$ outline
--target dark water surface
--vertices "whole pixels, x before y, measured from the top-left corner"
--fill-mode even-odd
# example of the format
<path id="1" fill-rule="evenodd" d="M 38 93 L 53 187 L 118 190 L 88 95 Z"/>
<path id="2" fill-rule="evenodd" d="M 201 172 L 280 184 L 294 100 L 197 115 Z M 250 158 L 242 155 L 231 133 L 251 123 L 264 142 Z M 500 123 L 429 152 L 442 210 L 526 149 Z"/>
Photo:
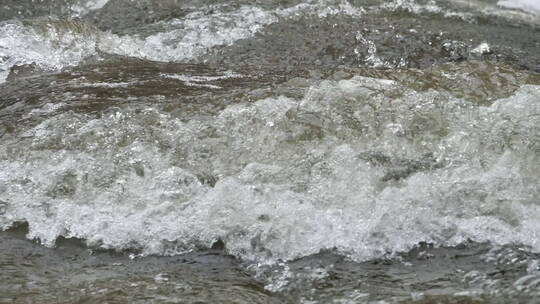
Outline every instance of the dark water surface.
<path id="1" fill-rule="evenodd" d="M 540 303 L 540 6 L 533 0 L 439 0 L 283 0 L 279 1 L 81 0 L 0 0 L 0 299 L 4 303 Z"/>
<path id="2" fill-rule="evenodd" d="M 435 248 L 426 244 L 420 244 L 408 253 L 391 258 L 377 259 L 361 263 L 355 263 L 330 252 L 321 253 L 284 264 L 268 265 L 255 270 L 251 264 L 240 261 L 218 249 L 205 250 L 173 257 L 155 257 L 134 258 L 127 253 L 90 250 L 78 240 L 59 239 L 55 249 L 45 248 L 23 239 L 25 228 L 19 228 L 1 235 L 3 253 L 1 257 L 2 302 L 83 303 L 137 303 L 156 302 L 179 303 L 351 303 L 370 302 L 431 303 L 536 303 L 530 295 L 537 288 L 538 276 L 527 274 L 539 270 L 538 255 L 529 254 L 527 249 L 516 247 L 492 247 L 482 244 L 470 243 L 451 248 Z"/>

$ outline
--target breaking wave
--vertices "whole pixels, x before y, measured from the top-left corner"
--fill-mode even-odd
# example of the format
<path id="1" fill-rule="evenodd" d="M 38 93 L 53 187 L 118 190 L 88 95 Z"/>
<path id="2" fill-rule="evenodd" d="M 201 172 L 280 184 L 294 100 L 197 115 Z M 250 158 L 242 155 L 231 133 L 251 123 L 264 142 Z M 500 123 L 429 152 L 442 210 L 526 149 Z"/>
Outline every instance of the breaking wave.
<path id="1" fill-rule="evenodd" d="M 522 85 L 513 95 L 483 105 L 445 92 L 416 90 L 396 81 L 356 76 L 349 79 L 317 81 L 309 86 L 304 97 L 299 99 L 278 96 L 228 106 L 215 114 L 201 112 L 187 122 L 152 104 L 136 105 L 108 111 L 101 116 L 62 111 L 63 104 L 48 104 L 27 114 L 45 119 L 35 126 L 5 134 L 0 149 L 0 199 L 2 203 L 0 226 L 5 229 L 18 222 L 29 222 L 30 236 L 51 247 L 59 236 L 82 238 L 91 246 L 121 250 L 138 249 L 144 254 L 174 254 L 211 246 L 220 239 L 229 253 L 248 260 L 290 260 L 328 249 L 362 260 L 409 249 L 420 241 L 427 241 L 439 245 L 455 245 L 468 239 L 497 244 L 521 243 L 540 251 L 538 219 L 540 215 L 538 200 L 540 176 L 540 86 Z"/>

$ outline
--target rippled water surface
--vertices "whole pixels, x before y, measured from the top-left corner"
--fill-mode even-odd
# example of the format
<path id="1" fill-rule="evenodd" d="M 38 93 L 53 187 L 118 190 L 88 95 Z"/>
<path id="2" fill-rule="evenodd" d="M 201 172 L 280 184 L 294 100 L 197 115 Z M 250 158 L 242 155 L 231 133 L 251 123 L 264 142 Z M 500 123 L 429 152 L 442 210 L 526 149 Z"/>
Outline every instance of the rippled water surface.
<path id="1" fill-rule="evenodd" d="M 270 1 L 92 0 L 1 0 L 0 9 L 0 303 L 538 303 L 540 287 L 540 7 L 536 0 L 276 0 Z"/>

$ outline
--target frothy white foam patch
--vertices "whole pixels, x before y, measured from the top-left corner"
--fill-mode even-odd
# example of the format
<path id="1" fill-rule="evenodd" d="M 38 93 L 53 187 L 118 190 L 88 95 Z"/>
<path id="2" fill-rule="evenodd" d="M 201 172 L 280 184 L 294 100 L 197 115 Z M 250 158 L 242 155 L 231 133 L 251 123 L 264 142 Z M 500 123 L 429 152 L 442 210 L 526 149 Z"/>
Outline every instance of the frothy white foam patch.
<path id="1" fill-rule="evenodd" d="M 139 46 L 135 49 L 130 45 L 126 48 L 119 50 L 115 47 L 109 51 L 114 53 L 121 52 L 139 57 L 161 61 L 181 61 L 197 57 L 207 52 L 209 48 L 220 45 L 229 45 L 238 40 L 250 37 L 267 25 L 277 21 L 276 16 L 269 12 L 256 7 L 243 6 L 237 11 L 230 13 L 217 12 L 209 16 L 199 12 L 192 13 L 182 19 L 177 19 L 166 24 L 176 29 L 152 35 L 141 41 L 134 40 L 134 44 Z"/>
<path id="2" fill-rule="evenodd" d="M 206 52 L 212 47 L 218 45 L 228 45 L 239 39 L 249 37 L 266 25 L 276 21 L 276 16 L 259 8 L 243 7 L 237 11 L 225 14 L 219 12 L 209 16 L 199 13 L 190 14 L 185 19 L 173 21 L 170 25 L 177 29 L 153 35 L 144 39 L 127 36 L 121 37 L 108 33 L 103 33 L 92 27 L 76 21 L 47 20 L 31 25 L 24 25 L 18 22 L 5 23 L 0 25 L 0 82 L 5 81 L 11 68 L 16 65 L 35 64 L 41 68 L 56 70 L 68 66 L 76 65 L 87 58 L 95 56 L 100 52 L 160 61 L 182 61 L 194 58 Z"/>
<path id="3" fill-rule="evenodd" d="M 24 25 L 20 22 L 8 22 L 0 23 L 0 83 L 5 81 L 9 74 L 11 67 L 18 65 L 23 65 L 34 64 L 41 68 L 50 69 L 60 69 L 66 66 L 77 64 L 86 58 L 96 54 L 96 44 L 99 38 L 97 33 L 93 28 L 77 22 L 47 21 L 37 22 L 34 26 Z"/>
<path id="4" fill-rule="evenodd" d="M 113 88 L 126 88 L 130 86 L 139 83 L 137 82 L 116 82 L 112 83 L 108 82 L 95 82 L 91 83 L 76 83 L 77 87 L 94 87 Z"/>
<path id="5" fill-rule="evenodd" d="M 223 240 L 229 253 L 245 259 L 274 262 L 306 256 L 324 249 L 334 249 L 357 260 L 379 257 L 389 252 L 406 251 L 422 240 L 439 245 L 454 245 L 469 239 L 500 244 L 521 243 L 539 251 L 540 184 L 540 161 L 538 151 L 540 116 L 540 86 L 523 86 L 513 97 L 496 101 L 491 106 L 480 106 L 436 91 L 416 92 L 387 80 L 356 77 L 349 80 L 323 81 L 311 87 L 302 99 L 275 97 L 244 104 L 230 105 L 217 114 L 198 115 L 187 121 L 182 121 L 149 105 L 138 108 L 134 104 L 98 118 L 66 111 L 47 117 L 37 126 L 11 134 L 0 145 L 0 199 L 3 203 L 0 227 L 6 228 L 16 222 L 28 221 L 31 238 L 39 238 L 44 244 L 53 245 L 58 235 L 83 238 L 91 245 L 117 249 L 140 248 L 145 254 L 172 254 L 209 246 L 218 239 Z"/>
<path id="6" fill-rule="evenodd" d="M 293 18 L 299 16 L 315 14 L 320 17 L 336 14 L 360 15 L 360 11 L 352 6 L 346 0 L 338 1 L 318 0 L 305 3 L 286 9 L 279 9 L 275 11 L 268 11 L 257 7 L 243 6 L 238 10 L 230 13 L 216 12 L 208 16 L 200 12 L 192 13 L 182 19 L 177 19 L 166 23 L 167 27 L 172 27 L 176 29 L 152 35 L 141 41 L 135 40 L 131 43 L 127 44 L 128 48 L 115 46 L 109 52 L 120 53 L 160 61 L 182 61 L 198 57 L 208 52 L 210 48 L 217 46 L 225 46 L 230 45 L 239 40 L 249 38 L 269 25 L 278 22 L 280 18 Z M 132 52 L 132 44 L 137 45 L 136 52 Z M 105 47 L 114 44 L 104 44 Z"/>
<path id="7" fill-rule="evenodd" d="M 231 71 L 228 71 L 223 74 L 225 75 L 215 76 L 199 76 L 179 74 L 161 74 L 162 77 L 180 80 L 186 85 L 189 86 L 201 87 L 205 87 L 213 89 L 219 89 L 222 87 L 208 83 L 232 78 L 238 78 L 243 77 L 243 75 L 235 73 Z"/>
<path id="8" fill-rule="evenodd" d="M 540 15 L 540 1 L 536 0 L 498 0 L 500 1 L 496 4 L 502 7 L 517 9 L 521 9 L 525 11 Z"/>
<path id="9" fill-rule="evenodd" d="M 100 9 L 104 7 L 109 1 L 110 0 L 83 0 L 78 3 L 72 6 L 71 9 L 78 15 L 84 15 L 92 11 Z"/>
<path id="10" fill-rule="evenodd" d="M 41 69 L 58 70 L 67 66 L 73 66 L 92 56 L 98 56 L 100 52 L 166 62 L 181 62 L 196 58 L 206 53 L 213 47 L 233 44 L 237 40 L 249 38 L 269 24 L 278 22 L 279 18 L 292 18 L 307 14 L 314 14 L 321 17 L 341 13 L 357 15 L 361 13 L 346 1 L 327 1 L 319 0 L 301 4 L 291 8 L 268 11 L 257 7 L 243 6 L 236 11 L 224 13 L 217 11 L 210 15 L 200 12 L 189 13 L 185 18 L 169 21 L 164 24 L 167 30 L 144 38 L 132 36 L 120 36 L 103 32 L 76 20 L 44 20 L 27 25 L 17 22 L 0 23 L 0 83 L 4 82 L 13 66 L 29 64 L 35 64 Z M 86 1 L 85 7 L 95 9 L 104 5 L 105 1 Z"/>
<path id="11" fill-rule="evenodd" d="M 487 54 L 491 52 L 491 49 L 488 43 L 484 42 L 483 42 L 472 50 L 470 51 L 473 53 L 480 55 Z"/>
<path id="12" fill-rule="evenodd" d="M 466 22 L 477 23 L 480 16 L 488 17 L 495 16 L 511 19 L 517 19 L 534 24 L 538 24 L 538 19 L 534 14 L 539 14 L 537 0 L 499 0 L 498 7 L 491 3 L 486 3 L 483 1 L 459 0 L 452 0 L 450 1 L 458 6 L 459 10 L 454 10 L 446 8 L 441 8 L 436 1 L 431 1 L 401 0 L 391 0 L 374 9 L 393 10 L 391 11 L 403 10 L 418 14 L 426 13 L 439 14 L 447 18 L 458 18 Z M 501 11 L 500 7 L 513 8 L 521 8 L 525 12 L 511 12 L 505 9 Z"/>
<path id="13" fill-rule="evenodd" d="M 415 13 L 439 13 L 443 10 L 433 1 L 428 1 L 424 4 L 420 4 L 414 0 L 394 0 L 383 3 L 380 7 L 384 9 L 395 10 L 406 10 Z"/>
<path id="14" fill-rule="evenodd" d="M 363 9 L 352 6 L 348 1 L 342 0 L 335 1 L 329 0 L 313 0 L 302 3 L 290 8 L 282 9 L 277 9 L 276 14 L 282 17 L 291 17 L 309 15 L 315 15 L 321 18 L 333 15 L 338 15 L 340 14 L 354 16 L 359 16 L 364 13 Z"/>

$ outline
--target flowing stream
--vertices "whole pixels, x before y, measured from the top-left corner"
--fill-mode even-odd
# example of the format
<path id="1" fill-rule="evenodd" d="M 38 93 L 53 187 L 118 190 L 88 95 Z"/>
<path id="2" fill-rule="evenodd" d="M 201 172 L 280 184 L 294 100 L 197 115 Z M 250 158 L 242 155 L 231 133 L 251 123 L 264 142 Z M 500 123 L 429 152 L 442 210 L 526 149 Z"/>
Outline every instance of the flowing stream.
<path id="1" fill-rule="evenodd" d="M 540 2 L 534 0 L 8 0 L 0 0 L 0 303 L 536 303 L 540 297 Z"/>

